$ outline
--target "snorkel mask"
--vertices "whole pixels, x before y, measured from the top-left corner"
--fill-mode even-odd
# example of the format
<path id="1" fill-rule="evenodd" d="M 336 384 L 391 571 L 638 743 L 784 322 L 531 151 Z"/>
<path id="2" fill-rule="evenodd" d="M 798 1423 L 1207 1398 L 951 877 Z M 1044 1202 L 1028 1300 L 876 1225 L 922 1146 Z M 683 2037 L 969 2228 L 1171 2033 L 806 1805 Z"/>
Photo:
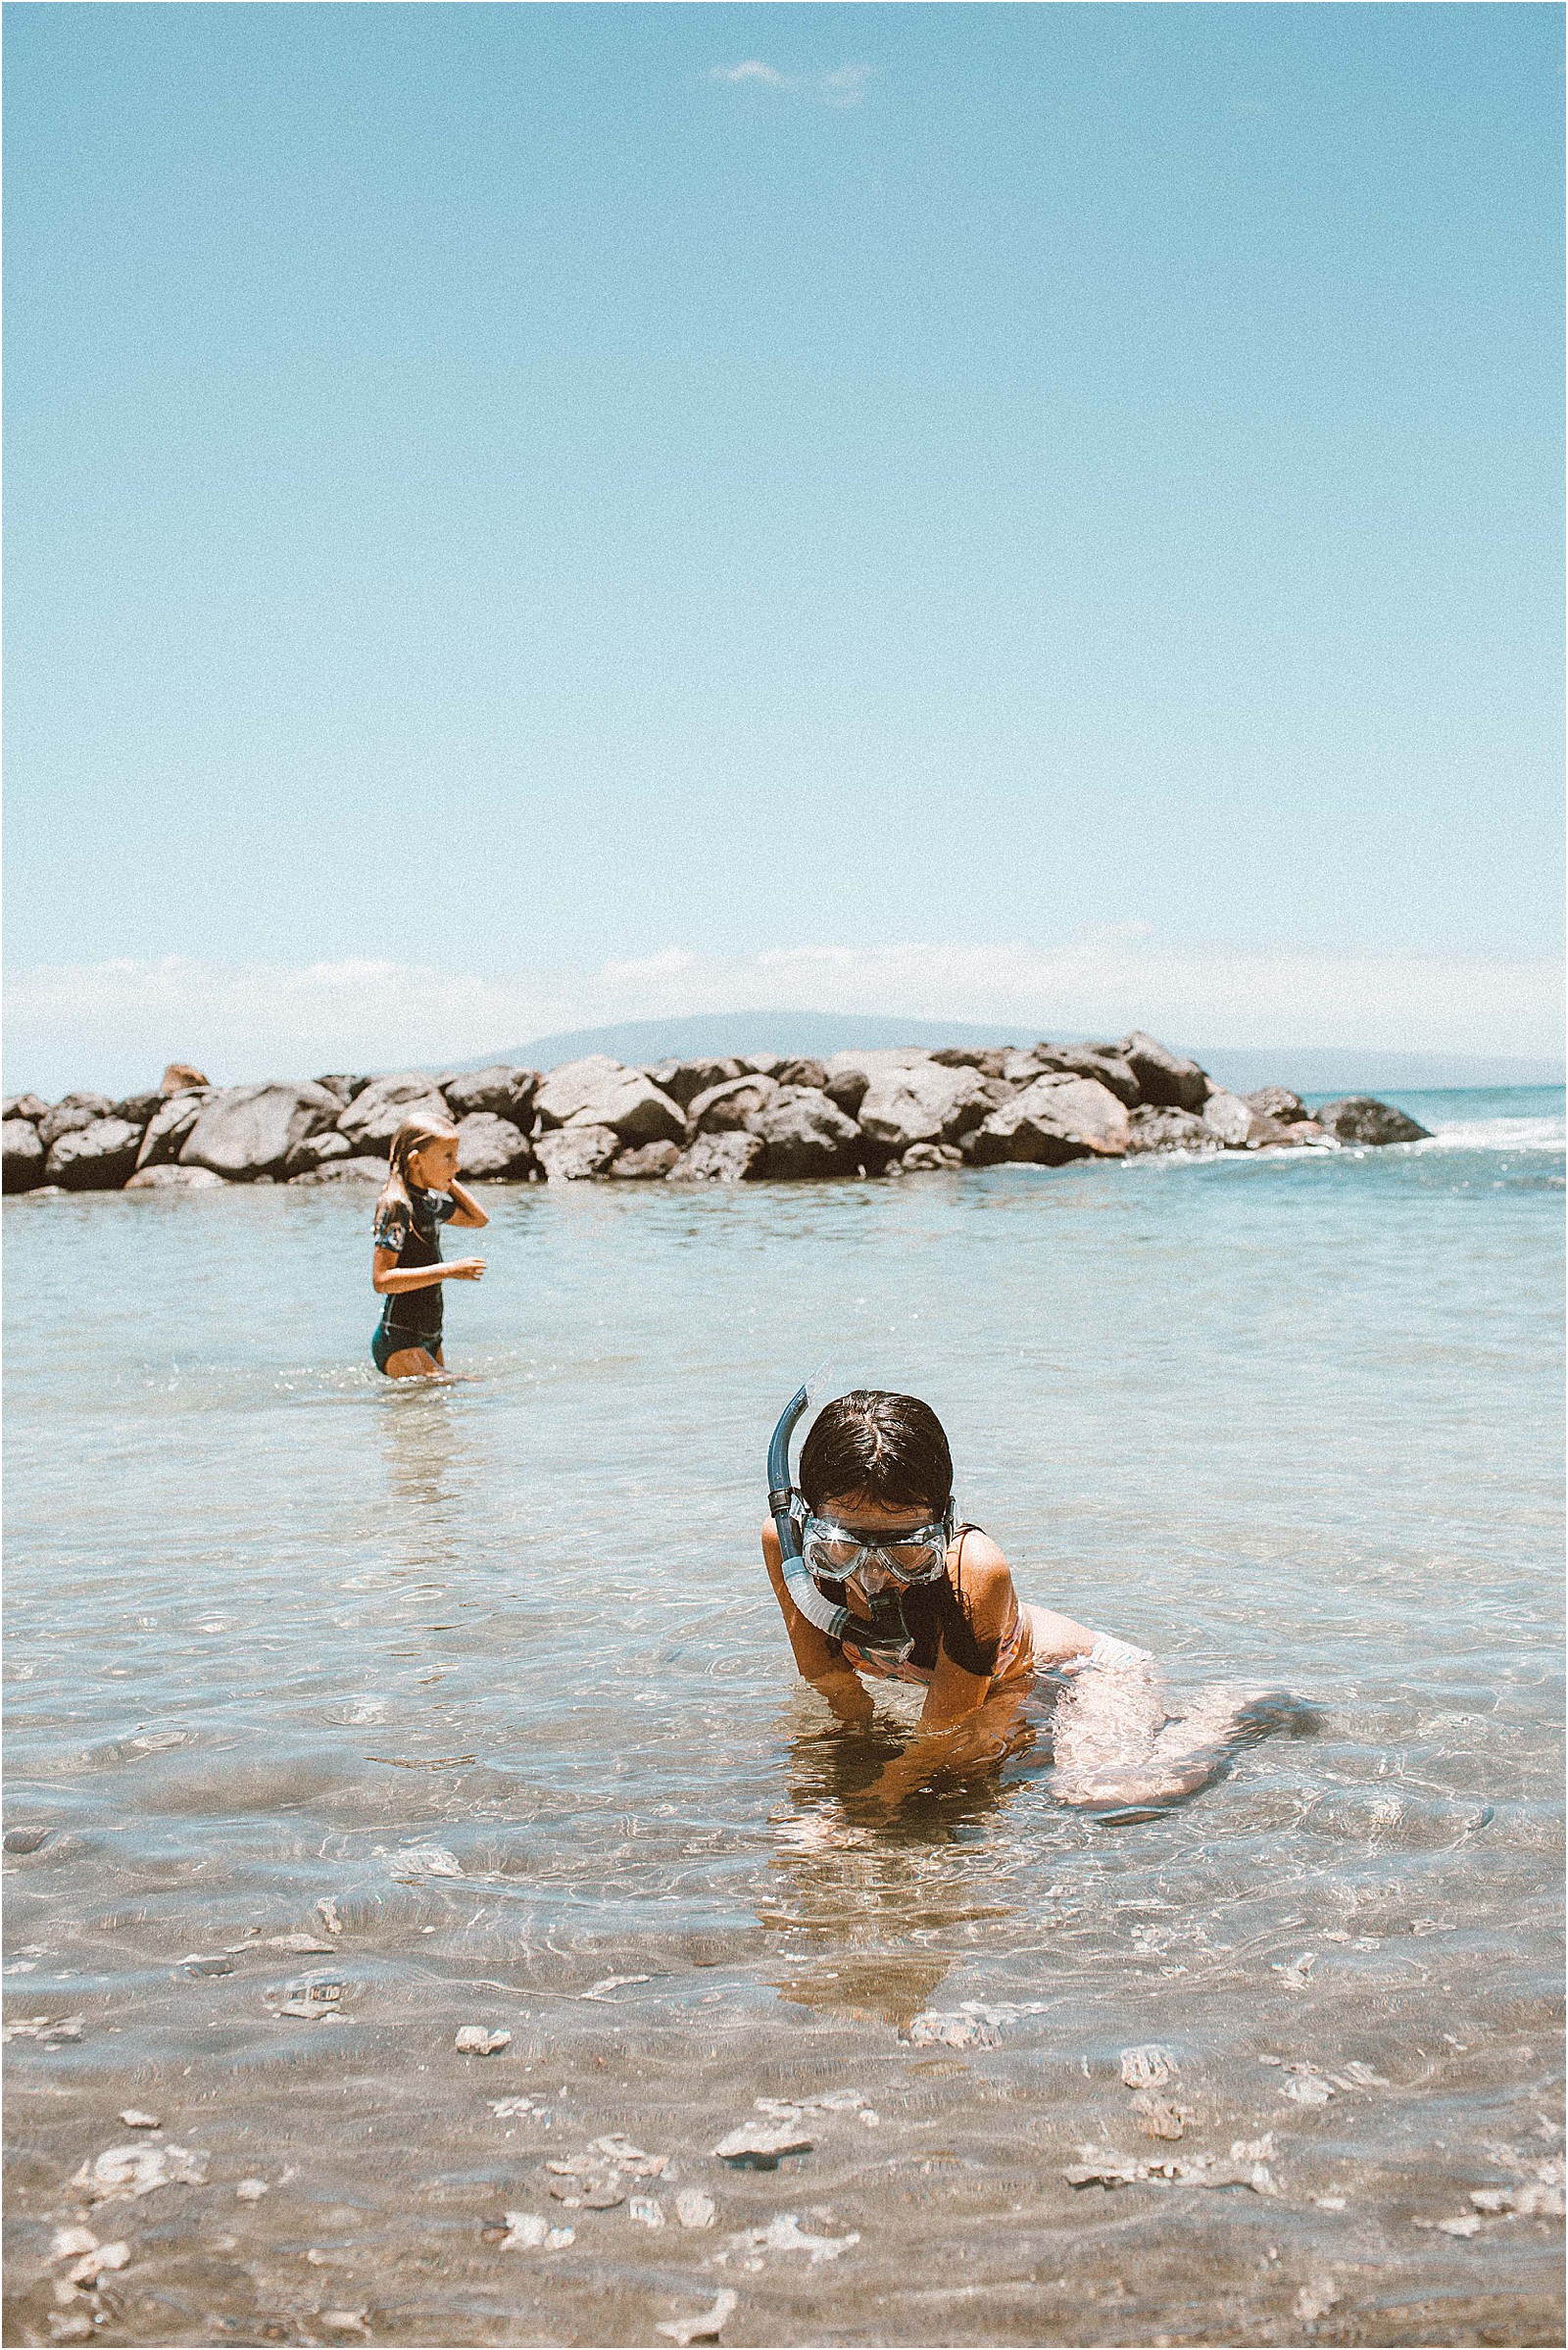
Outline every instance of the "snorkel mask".
<path id="1" fill-rule="evenodd" d="M 783 1571 L 791 1599 L 805 1618 L 834 1640 L 849 1636 L 863 1646 L 874 1632 L 877 1645 L 911 1646 L 897 1595 L 906 1588 L 941 1579 L 952 1535 L 952 1507 L 941 1519 L 868 1542 L 863 1532 L 811 1512 L 791 1484 L 789 1450 L 794 1430 L 810 1403 L 809 1387 L 802 1387 L 781 1413 L 768 1447 L 768 1504 L 780 1544 Z M 818 1588 L 820 1580 L 842 1583 L 855 1574 L 873 1609 L 872 1624 L 832 1600 Z"/>

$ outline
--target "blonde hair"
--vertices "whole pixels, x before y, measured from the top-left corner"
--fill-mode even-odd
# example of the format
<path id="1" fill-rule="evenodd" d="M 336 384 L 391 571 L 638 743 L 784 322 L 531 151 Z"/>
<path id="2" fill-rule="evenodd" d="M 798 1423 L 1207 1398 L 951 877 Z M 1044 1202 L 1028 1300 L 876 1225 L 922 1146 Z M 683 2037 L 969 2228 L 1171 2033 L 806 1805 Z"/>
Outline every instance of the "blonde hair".
<path id="1" fill-rule="evenodd" d="M 382 1191 L 381 1199 L 401 1197 L 406 1203 L 409 1199 L 409 1160 L 420 1150 L 432 1142 L 458 1140 L 457 1128 L 447 1119 L 429 1114 L 417 1114 L 404 1119 L 393 1136 L 389 1152 L 390 1163 L 388 1180 Z"/>

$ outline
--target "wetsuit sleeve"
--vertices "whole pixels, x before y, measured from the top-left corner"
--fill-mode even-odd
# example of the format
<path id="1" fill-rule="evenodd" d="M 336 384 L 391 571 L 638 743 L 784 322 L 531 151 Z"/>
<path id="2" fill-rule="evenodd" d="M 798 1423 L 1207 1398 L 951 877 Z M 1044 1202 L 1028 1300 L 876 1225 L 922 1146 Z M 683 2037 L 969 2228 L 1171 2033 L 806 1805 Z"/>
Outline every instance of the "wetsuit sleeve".
<path id="1" fill-rule="evenodd" d="M 379 1206 L 375 1218 L 373 1240 L 375 1248 L 401 1252 L 409 1235 L 411 1219 L 409 1207 L 400 1201 L 390 1201 Z"/>
<path id="2" fill-rule="evenodd" d="M 452 1196 L 432 1193 L 428 1195 L 431 1213 L 436 1223 L 444 1223 L 451 1220 L 458 1212 L 458 1203 Z"/>

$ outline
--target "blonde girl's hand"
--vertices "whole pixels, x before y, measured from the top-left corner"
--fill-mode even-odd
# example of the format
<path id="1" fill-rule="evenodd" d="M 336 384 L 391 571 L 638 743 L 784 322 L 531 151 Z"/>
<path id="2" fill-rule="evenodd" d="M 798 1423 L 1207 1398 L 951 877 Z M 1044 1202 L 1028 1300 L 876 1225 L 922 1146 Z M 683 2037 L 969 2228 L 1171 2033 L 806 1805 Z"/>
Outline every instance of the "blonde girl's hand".
<path id="1" fill-rule="evenodd" d="M 469 1281 L 477 1281 L 481 1279 L 486 1269 L 486 1260 L 479 1256 L 454 1261 L 450 1267 L 450 1274 L 452 1278 Z"/>

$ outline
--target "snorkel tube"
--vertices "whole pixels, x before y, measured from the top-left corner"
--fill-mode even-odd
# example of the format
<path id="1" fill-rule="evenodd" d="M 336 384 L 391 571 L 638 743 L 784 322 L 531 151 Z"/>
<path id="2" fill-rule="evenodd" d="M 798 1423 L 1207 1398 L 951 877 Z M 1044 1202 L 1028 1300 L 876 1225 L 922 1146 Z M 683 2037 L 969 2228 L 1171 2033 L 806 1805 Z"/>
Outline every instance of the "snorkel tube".
<path id="1" fill-rule="evenodd" d="M 780 1544 L 782 1568 L 790 1597 L 802 1615 L 830 1639 L 840 1639 L 855 1621 L 847 1607 L 832 1604 L 818 1589 L 805 1560 L 793 1507 L 795 1498 L 790 1476 L 790 1444 L 795 1428 L 809 1405 L 809 1388 L 803 1385 L 787 1404 L 774 1429 L 767 1453 L 768 1504 Z"/>

